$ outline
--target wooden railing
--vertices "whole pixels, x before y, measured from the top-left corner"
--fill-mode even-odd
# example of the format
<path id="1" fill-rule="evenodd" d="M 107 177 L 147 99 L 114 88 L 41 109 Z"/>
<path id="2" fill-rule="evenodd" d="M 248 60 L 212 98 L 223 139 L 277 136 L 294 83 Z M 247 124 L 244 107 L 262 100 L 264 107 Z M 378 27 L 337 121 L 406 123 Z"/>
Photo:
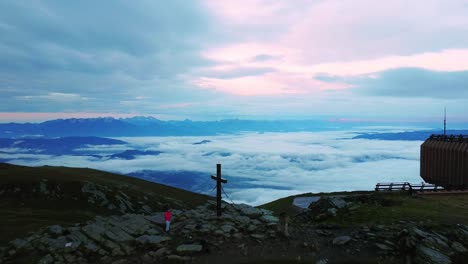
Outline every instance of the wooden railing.
<path id="1" fill-rule="evenodd" d="M 420 192 L 429 191 L 437 191 L 446 190 L 441 186 L 436 186 L 438 185 L 424 183 L 418 184 L 412 184 L 408 182 L 392 182 L 390 183 L 377 183 L 375 189 L 375 191 L 411 191 L 409 192 L 416 191 L 422 191 Z"/>

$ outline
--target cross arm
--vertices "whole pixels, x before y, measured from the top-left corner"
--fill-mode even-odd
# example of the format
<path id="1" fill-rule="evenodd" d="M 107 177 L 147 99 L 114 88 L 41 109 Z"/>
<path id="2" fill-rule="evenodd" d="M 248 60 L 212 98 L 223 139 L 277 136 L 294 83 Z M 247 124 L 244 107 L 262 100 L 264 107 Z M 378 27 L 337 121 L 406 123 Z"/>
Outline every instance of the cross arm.
<path id="1" fill-rule="evenodd" d="M 227 183 L 227 180 L 222 178 L 220 178 L 220 181 L 223 183 Z M 212 175 L 211 174 L 211 178 L 215 180 L 219 180 L 218 179 L 216 176 Z"/>

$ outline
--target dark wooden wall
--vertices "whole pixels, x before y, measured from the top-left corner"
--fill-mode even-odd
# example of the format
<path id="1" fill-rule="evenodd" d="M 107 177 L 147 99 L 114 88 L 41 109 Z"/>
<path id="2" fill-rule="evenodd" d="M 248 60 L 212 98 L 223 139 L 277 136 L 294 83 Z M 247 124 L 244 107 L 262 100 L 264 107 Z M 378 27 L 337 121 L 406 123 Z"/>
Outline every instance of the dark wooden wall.
<path id="1" fill-rule="evenodd" d="M 456 135 L 447 136 L 441 135 L 432 135 L 421 145 L 420 162 L 420 175 L 426 182 L 443 186 L 447 188 L 464 188 L 468 187 L 468 136 Z"/>

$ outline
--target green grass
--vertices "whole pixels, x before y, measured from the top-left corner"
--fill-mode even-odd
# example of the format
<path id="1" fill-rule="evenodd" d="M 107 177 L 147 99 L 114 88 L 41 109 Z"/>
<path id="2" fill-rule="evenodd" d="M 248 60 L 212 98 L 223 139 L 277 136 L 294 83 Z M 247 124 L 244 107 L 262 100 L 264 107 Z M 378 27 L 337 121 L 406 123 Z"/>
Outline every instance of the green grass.
<path id="1" fill-rule="evenodd" d="M 98 205 L 89 203 L 81 189 L 84 183 L 91 183 L 109 188 L 107 195 L 110 201 L 121 190 L 138 206 L 138 201 L 142 201 L 154 210 L 163 211 L 165 206 L 168 205 L 173 208 L 190 208 L 204 203 L 212 198 L 208 196 L 194 193 L 179 189 L 126 176 L 91 169 L 43 166 L 44 167 L 26 167 L 0 163 L 0 191 L 9 187 L 9 194 L 0 194 L 0 245 L 17 237 L 21 237 L 39 228 L 55 224 L 68 225 L 88 220 L 98 215 L 107 215 L 116 213 Z M 61 193 L 60 197 L 41 195 L 33 191 L 45 179 L 50 186 L 60 186 Z M 16 188 L 20 189 L 16 192 L 10 191 Z"/>
<path id="2" fill-rule="evenodd" d="M 343 209 L 338 211 L 337 217 L 328 217 L 324 222 L 344 226 L 349 226 L 365 224 L 388 224 L 400 221 L 414 221 L 437 224 L 468 224 L 468 194 L 435 194 L 413 195 L 401 192 L 394 192 L 390 193 L 384 192 L 377 193 L 371 192 L 351 192 L 345 193 L 315 194 L 309 193 L 283 198 L 261 206 L 259 207 L 274 211 L 277 214 L 288 211 L 295 197 L 328 195 L 349 194 L 349 195 L 370 194 L 375 195 L 384 201 L 383 205 L 368 203 L 359 204 L 352 210 Z"/>

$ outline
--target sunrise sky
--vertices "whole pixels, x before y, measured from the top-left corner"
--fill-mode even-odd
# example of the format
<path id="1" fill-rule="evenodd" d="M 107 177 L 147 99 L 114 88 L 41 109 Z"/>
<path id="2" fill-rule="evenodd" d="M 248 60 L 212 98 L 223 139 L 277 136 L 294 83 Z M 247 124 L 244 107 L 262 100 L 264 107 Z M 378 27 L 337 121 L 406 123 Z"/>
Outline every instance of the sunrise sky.
<path id="1" fill-rule="evenodd" d="M 148 115 L 165 120 L 174 119 L 212 120 L 233 118 L 252 119 L 283 119 L 346 118 L 350 120 L 402 120 L 406 121 L 439 120 L 446 105 L 450 120 L 468 123 L 468 0 L 398 0 L 386 1 L 364 0 L 280 0 L 120 1 L 26 1 L 6 0 L 0 3 L 0 121 L 38 121 L 57 118 Z"/>

